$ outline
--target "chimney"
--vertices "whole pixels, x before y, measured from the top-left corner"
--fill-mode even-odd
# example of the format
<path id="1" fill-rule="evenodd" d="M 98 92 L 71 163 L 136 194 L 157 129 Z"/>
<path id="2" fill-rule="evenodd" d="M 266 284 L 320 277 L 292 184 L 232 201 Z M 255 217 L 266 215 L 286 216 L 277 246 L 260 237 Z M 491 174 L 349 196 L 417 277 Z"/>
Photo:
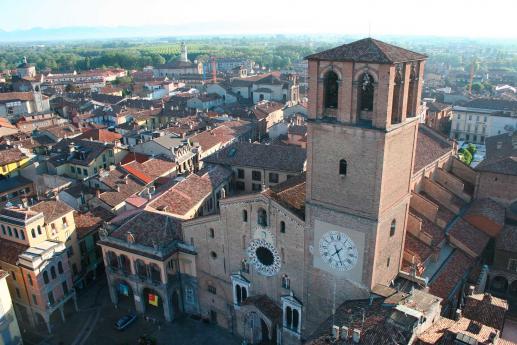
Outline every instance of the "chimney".
<path id="1" fill-rule="evenodd" d="M 462 318 L 462 310 L 458 308 L 459 309 L 456 309 L 454 317 L 455 320 L 458 321 Z"/>
<path id="2" fill-rule="evenodd" d="M 474 285 L 470 285 L 468 291 L 468 296 L 472 296 L 473 295 L 475 291 L 475 287 Z"/>
<path id="3" fill-rule="evenodd" d="M 353 342 L 357 344 L 358 343 L 360 342 L 361 336 L 361 330 L 356 328 L 354 328 L 352 338 L 353 338 Z"/>
<path id="4" fill-rule="evenodd" d="M 118 193 L 119 191 L 120 193 L 120 186 L 117 185 L 116 189 Z"/>
<path id="5" fill-rule="evenodd" d="M 102 192 L 98 189 L 96 189 L 96 197 L 99 198 L 101 193 Z"/>

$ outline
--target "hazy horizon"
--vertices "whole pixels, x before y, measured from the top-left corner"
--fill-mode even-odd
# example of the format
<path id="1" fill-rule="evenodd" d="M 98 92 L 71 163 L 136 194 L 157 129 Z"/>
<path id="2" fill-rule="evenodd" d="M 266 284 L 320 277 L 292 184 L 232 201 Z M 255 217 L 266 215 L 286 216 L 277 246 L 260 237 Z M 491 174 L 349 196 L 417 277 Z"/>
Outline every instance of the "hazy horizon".
<path id="1" fill-rule="evenodd" d="M 513 15 L 517 6 L 512 0 L 499 0 L 489 7 L 486 1 L 476 0 L 472 1 L 460 0 L 456 1 L 436 0 L 431 3 L 403 0 L 384 1 L 380 0 L 368 0 L 360 2 L 330 1 L 317 3 L 302 0 L 295 3 L 264 0 L 257 5 L 231 0 L 216 3 L 209 0 L 199 0 L 196 4 L 166 0 L 150 0 L 145 5 L 134 0 L 90 0 L 86 2 L 59 0 L 38 1 L 34 0 L 17 1 L 11 0 L 1 0 L 0 28 L 3 37 L 18 39 L 20 34 L 33 35 L 37 37 L 20 37 L 24 41 L 38 40 L 38 32 L 47 32 L 52 40 L 52 34 L 59 32 L 86 30 L 101 31 L 104 36 L 112 30 L 116 38 L 124 37 L 124 29 L 131 36 L 137 37 L 140 30 L 142 37 L 165 36 L 208 36 L 223 35 L 236 36 L 284 34 L 289 35 L 337 35 L 360 36 L 421 36 L 481 39 L 486 38 L 517 38 Z"/>

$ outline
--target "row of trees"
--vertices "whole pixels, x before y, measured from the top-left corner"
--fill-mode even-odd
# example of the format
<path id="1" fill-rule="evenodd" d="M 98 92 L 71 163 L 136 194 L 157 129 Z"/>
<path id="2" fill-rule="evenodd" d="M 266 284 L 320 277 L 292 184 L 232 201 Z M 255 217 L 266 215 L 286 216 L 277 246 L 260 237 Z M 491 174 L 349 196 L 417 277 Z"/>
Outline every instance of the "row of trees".
<path id="1" fill-rule="evenodd" d="M 27 56 L 29 62 L 35 63 L 39 70 L 48 69 L 57 72 L 66 72 L 76 70 L 85 70 L 104 67 L 119 67 L 127 69 L 140 69 L 145 66 L 161 64 L 179 57 L 179 43 L 130 43 L 117 41 L 109 43 L 104 42 L 63 45 L 37 46 L 0 46 L 0 70 L 15 68 L 23 56 Z M 262 66 L 273 68 L 287 68 L 295 62 L 301 61 L 303 57 L 319 49 L 328 48 L 328 44 L 322 43 L 315 47 L 309 42 L 270 41 L 266 40 L 258 41 L 251 40 L 246 43 L 240 40 L 203 40 L 188 43 L 190 60 L 198 59 L 206 62 L 210 56 L 225 57 L 244 57 L 255 61 Z"/>

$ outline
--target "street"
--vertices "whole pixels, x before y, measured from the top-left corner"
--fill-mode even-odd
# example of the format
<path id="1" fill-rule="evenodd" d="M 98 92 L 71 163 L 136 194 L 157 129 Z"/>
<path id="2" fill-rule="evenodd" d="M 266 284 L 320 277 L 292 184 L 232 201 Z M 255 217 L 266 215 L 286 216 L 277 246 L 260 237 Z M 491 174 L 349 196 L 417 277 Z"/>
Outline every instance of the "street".
<path id="1" fill-rule="evenodd" d="M 115 309 L 110 300 L 105 278 L 104 278 L 93 285 L 78 293 L 79 312 L 75 311 L 71 305 L 65 309 L 66 323 L 62 323 L 58 318 L 54 318 L 53 333 L 49 335 L 43 329 L 22 331 L 25 344 L 32 345 L 124 345 L 137 344 L 138 338 L 144 335 L 154 338 L 159 345 L 164 344 L 185 345 L 218 344 L 236 345 L 241 344 L 241 340 L 220 327 L 194 320 L 186 316 L 171 323 L 155 320 L 146 321 L 143 315 L 139 315 L 137 320 L 126 329 L 122 331 L 117 331 L 114 326 L 115 322 L 130 311 L 122 308 Z"/>

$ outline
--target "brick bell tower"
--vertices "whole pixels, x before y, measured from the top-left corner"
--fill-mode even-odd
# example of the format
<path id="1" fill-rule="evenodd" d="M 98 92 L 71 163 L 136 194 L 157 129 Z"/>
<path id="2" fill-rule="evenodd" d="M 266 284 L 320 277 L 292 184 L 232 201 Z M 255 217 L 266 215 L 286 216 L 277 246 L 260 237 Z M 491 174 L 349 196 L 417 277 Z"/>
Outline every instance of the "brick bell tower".
<path id="1" fill-rule="evenodd" d="M 310 267 L 307 282 L 309 305 L 317 320 L 318 308 L 323 309 L 329 295 L 334 294 L 335 303 L 363 297 L 377 284 L 388 285 L 397 275 L 401 264 L 410 196 L 410 182 L 414 160 L 418 123 L 417 116 L 420 102 L 423 73 L 426 56 L 369 38 L 358 41 L 308 56 L 309 86 L 309 103 L 306 200 L 307 248 L 306 264 Z M 314 301 L 313 309 L 310 300 Z"/>

